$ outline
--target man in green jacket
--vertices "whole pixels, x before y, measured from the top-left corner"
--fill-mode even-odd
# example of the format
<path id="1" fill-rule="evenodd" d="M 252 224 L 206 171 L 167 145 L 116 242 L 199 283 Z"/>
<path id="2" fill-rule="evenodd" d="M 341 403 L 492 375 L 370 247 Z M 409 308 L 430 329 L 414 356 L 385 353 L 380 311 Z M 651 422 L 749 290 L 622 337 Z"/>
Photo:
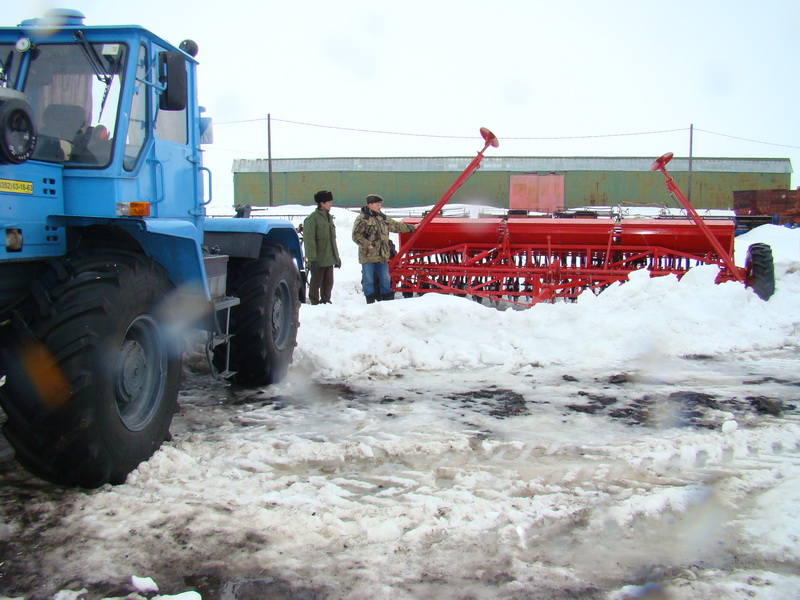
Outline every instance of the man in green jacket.
<path id="1" fill-rule="evenodd" d="M 334 283 L 333 269 L 341 267 L 341 262 L 338 251 L 336 239 L 336 230 L 333 217 L 330 213 L 333 202 L 333 195 L 331 191 L 320 190 L 314 196 L 317 207 L 303 222 L 303 242 L 307 267 L 311 275 L 309 286 L 309 300 L 312 305 L 331 303 L 331 295 Z"/>
<path id="2" fill-rule="evenodd" d="M 378 300 L 390 300 L 394 298 L 394 294 L 391 289 L 391 284 L 388 265 L 391 255 L 392 248 L 388 232 L 401 233 L 406 233 L 414 231 L 414 226 L 391 219 L 382 212 L 383 198 L 375 194 L 370 194 L 365 197 L 367 205 L 363 207 L 353 223 L 352 239 L 358 246 L 358 258 L 362 268 L 362 289 L 366 297 L 367 303 L 372 303 Z M 375 286 L 377 277 L 379 285 Z"/>

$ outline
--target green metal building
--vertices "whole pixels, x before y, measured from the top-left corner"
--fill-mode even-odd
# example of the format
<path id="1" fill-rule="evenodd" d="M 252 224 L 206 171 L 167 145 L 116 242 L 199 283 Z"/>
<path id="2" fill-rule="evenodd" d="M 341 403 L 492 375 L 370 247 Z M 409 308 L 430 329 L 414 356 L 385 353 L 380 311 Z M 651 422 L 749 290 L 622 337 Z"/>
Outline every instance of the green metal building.
<path id="1" fill-rule="evenodd" d="M 312 204 L 314 192 L 323 189 L 332 190 L 338 206 L 360 206 L 369 192 L 383 195 L 389 208 L 433 205 L 473 159 L 465 157 L 431 158 L 340 158 L 235 160 L 233 165 L 235 204 L 261 206 L 296 204 Z M 450 202 L 547 212 L 575 207 L 632 205 L 677 206 L 666 190 L 663 175 L 649 170 L 654 158 L 610 157 L 487 157 L 483 159 L 480 169 L 459 189 Z M 754 158 L 673 158 L 667 170 L 697 208 L 733 209 L 733 191 L 788 189 L 791 184 L 792 167 L 789 159 Z"/>

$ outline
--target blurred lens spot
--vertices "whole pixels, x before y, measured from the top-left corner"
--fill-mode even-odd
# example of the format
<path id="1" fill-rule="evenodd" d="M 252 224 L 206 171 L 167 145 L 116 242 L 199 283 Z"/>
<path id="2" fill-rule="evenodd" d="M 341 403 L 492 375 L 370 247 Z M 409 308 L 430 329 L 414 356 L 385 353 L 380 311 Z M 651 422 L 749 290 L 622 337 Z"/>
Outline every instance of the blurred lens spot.
<path id="1" fill-rule="evenodd" d="M 22 349 L 22 364 L 25 371 L 44 404 L 51 410 L 55 410 L 65 403 L 70 395 L 70 388 L 62 372 L 48 348 L 43 343 L 28 343 Z"/>

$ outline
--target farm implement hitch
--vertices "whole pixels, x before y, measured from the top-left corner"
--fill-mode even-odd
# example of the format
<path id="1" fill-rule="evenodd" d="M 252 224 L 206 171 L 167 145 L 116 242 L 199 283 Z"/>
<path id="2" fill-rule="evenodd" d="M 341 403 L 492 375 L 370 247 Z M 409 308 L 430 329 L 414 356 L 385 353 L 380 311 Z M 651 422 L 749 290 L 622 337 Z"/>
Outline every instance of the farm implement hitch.
<path id="1" fill-rule="evenodd" d="M 433 292 L 461 295 L 498 304 L 502 302 L 524 306 L 561 299 L 573 300 L 586 291 L 598 293 L 612 284 L 625 282 L 633 271 L 647 269 L 652 277 L 668 275 L 681 276 L 694 266 L 712 263 L 720 268 L 715 282 L 735 281 L 746 283 L 751 277 L 747 269 L 738 267 L 733 263 L 734 222 L 726 219 L 702 219 L 665 169 L 673 154 L 665 154 L 653 163 L 651 170 L 663 172 L 669 191 L 686 210 L 688 218 L 559 218 L 551 216 L 514 216 L 467 218 L 442 217 L 439 212 L 455 192 L 478 168 L 488 146 L 499 146 L 496 136 L 487 130 L 480 129 L 486 145 L 431 210 L 421 218 L 402 219 L 417 226 L 412 233 L 400 234 L 400 250 L 390 263 L 393 290 L 408 296 Z"/>

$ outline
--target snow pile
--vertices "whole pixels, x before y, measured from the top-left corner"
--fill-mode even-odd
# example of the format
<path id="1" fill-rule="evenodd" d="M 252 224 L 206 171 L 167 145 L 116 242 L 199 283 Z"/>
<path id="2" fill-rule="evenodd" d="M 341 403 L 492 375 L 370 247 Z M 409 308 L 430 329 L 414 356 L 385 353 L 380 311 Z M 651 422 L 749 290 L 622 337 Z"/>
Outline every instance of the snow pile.
<path id="1" fill-rule="evenodd" d="M 337 273 L 332 305 L 302 306 L 297 363 L 318 377 L 330 379 L 395 375 L 406 370 L 443 370 L 491 367 L 502 372 L 520 373 L 531 366 L 569 365 L 579 369 L 630 369 L 632 362 L 645 371 L 665 355 L 714 354 L 754 348 L 778 348 L 794 342 L 798 314 L 795 309 L 800 288 L 800 235 L 797 231 L 767 224 L 737 239 L 737 262 L 743 263 L 747 245 L 765 240 L 772 244 L 780 283 L 771 301 L 763 303 L 752 291 L 733 281 L 715 286 L 716 266 L 695 267 L 679 281 L 676 277 L 650 278 L 646 271 L 633 272 L 628 283 L 611 287 L 598 296 L 585 292 L 576 303 L 538 304 L 527 310 L 498 310 L 458 297 L 436 294 L 367 306 L 360 294 L 360 276 L 354 244 L 348 238 L 354 217 L 352 212 L 334 208 L 338 229 L 338 242 L 344 265 Z"/>

